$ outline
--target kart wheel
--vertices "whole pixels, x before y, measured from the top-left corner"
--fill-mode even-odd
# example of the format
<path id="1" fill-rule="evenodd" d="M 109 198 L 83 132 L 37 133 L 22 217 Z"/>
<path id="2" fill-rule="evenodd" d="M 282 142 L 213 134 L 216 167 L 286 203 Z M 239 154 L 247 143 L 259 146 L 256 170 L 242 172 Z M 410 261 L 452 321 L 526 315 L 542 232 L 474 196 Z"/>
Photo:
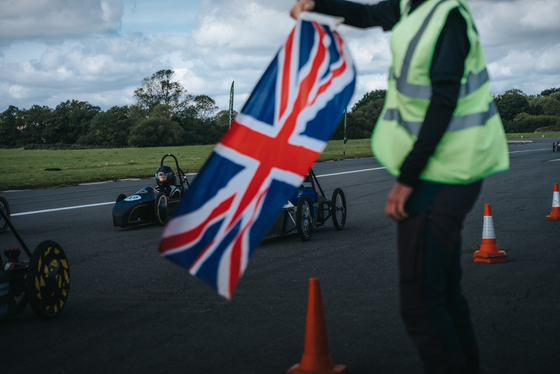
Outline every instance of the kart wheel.
<path id="1" fill-rule="evenodd" d="M 308 196 L 302 195 L 298 203 L 296 214 L 296 224 L 298 233 L 302 241 L 308 241 L 311 237 L 313 229 L 313 212 L 312 214 L 313 206 L 311 200 Z"/>
<path id="2" fill-rule="evenodd" d="M 27 272 L 26 286 L 27 290 L 26 295 L 31 306 L 36 315 L 44 320 L 48 320 L 57 317 L 65 306 L 70 288 L 69 268 L 67 258 L 62 248 L 56 242 L 47 240 L 39 244 L 35 249 L 32 255 Z"/>
<path id="3" fill-rule="evenodd" d="M 0 208 L 4 213 L 9 220 L 10 218 L 10 208 L 8 203 L 6 199 L 2 197 L 0 197 Z M 1 233 L 7 230 L 8 226 L 8 224 L 6 220 L 1 216 L 0 217 L 0 233 Z"/>
<path id="4" fill-rule="evenodd" d="M 346 205 L 345 196 L 341 188 L 336 188 L 333 193 L 331 202 L 332 206 L 332 218 L 333 224 L 337 230 L 341 230 L 345 227 L 346 217 Z"/>
<path id="5" fill-rule="evenodd" d="M 126 199 L 127 196 L 124 194 L 119 194 L 116 200 L 116 203 L 118 203 L 123 200 Z"/>
<path id="6" fill-rule="evenodd" d="M 165 194 L 160 192 L 156 198 L 155 203 L 154 201 L 156 223 L 161 226 L 165 225 L 168 220 L 169 213 L 169 209 L 167 203 L 167 198 Z"/>

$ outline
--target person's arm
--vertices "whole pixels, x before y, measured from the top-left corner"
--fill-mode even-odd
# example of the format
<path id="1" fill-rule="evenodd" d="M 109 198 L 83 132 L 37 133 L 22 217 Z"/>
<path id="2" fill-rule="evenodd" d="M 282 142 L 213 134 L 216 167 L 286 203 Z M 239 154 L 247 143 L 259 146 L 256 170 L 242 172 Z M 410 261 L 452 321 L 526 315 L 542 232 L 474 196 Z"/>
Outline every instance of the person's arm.
<path id="1" fill-rule="evenodd" d="M 366 28 L 378 26 L 383 28 L 386 31 L 390 30 L 400 19 L 400 13 L 399 0 L 388 0 L 372 5 L 363 4 L 340 0 L 299 0 L 293 7 L 290 13 L 293 18 L 297 18 L 302 11 L 313 11 L 318 13 L 345 18 L 344 24 L 360 28 Z"/>
<path id="2" fill-rule="evenodd" d="M 470 44 L 466 32 L 466 22 L 458 10 L 451 11 L 437 43 L 430 72 L 430 76 L 432 83 L 432 98 L 421 130 L 413 148 L 403 163 L 400 170 L 399 182 L 411 187 L 416 187 L 420 179 L 418 179 L 447 129 L 457 104 L 461 82 L 464 71 L 464 63 L 470 48 Z"/>

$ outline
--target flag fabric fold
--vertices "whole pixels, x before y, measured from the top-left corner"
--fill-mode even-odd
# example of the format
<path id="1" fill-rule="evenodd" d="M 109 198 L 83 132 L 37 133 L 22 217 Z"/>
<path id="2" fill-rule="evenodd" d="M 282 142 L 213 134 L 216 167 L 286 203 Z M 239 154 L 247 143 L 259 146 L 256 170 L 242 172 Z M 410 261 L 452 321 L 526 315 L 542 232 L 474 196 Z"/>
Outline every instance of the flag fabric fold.
<path id="1" fill-rule="evenodd" d="M 223 297 L 230 299 L 239 280 L 248 265 L 249 259 L 280 213 L 283 206 L 301 183 L 324 148 L 340 120 L 354 92 L 356 73 L 346 44 L 334 28 L 339 19 L 304 12 L 259 81 L 243 108 L 235 118 L 230 129 L 217 145 L 186 193 L 163 232 L 158 248 L 160 255 L 183 267 L 215 289 Z"/>

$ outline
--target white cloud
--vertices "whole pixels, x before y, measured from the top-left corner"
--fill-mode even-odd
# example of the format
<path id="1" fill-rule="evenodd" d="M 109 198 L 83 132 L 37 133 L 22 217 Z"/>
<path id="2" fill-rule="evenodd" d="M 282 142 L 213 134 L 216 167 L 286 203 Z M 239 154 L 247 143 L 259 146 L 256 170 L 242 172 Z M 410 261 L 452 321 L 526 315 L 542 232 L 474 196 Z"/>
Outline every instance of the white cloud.
<path id="1" fill-rule="evenodd" d="M 205 48 L 265 48 L 269 49 L 271 45 L 278 45 L 285 37 L 294 24 L 294 20 L 290 19 L 286 11 L 280 11 L 269 7 L 267 3 L 255 2 L 244 0 L 235 0 L 218 5 L 210 1 L 204 1 L 199 17 L 200 27 L 192 32 L 194 42 L 198 45 Z"/>
<path id="2" fill-rule="evenodd" d="M 179 80 L 190 93 L 207 95 L 215 99 L 221 110 L 228 107 L 230 82 L 235 81 L 235 109 L 239 110 L 294 25 L 287 12 L 292 3 L 281 0 L 256 1 L 252 0 L 161 0 L 155 5 L 151 0 L 0 0 L 0 56 L 0 112 L 11 104 L 25 109 L 34 104 L 54 106 L 69 99 L 86 100 L 105 109 L 115 105 L 131 104 L 133 90 L 141 84 L 142 79 L 161 69 L 174 69 Z M 495 0 L 470 0 L 489 65 L 493 92 L 500 93 L 511 88 L 519 88 L 529 94 L 536 94 L 546 88 L 560 87 L 560 21 L 560 0 L 513 1 Z M 359 100 L 367 91 L 385 88 L 391 56 L 388 41 L 390 35 L 377 28 L 365 30 L 342 26 L 338 30 L 348 43 L 359 75 L 354 101 Z M 373 0 L 359 0 L 368 3 L 377 2 Z"/>
<path id="3" fill-rule="evenodd" d="M 65 37 L 79 37 L 84 35 L 117 31 L 122 17 L 123 7 L 120 0 L 83 0 L 79 1 L 69 0 L 3 0 L 0 4 L 0 39 L 4 42 L 31 39 L 45 39 Z"/>

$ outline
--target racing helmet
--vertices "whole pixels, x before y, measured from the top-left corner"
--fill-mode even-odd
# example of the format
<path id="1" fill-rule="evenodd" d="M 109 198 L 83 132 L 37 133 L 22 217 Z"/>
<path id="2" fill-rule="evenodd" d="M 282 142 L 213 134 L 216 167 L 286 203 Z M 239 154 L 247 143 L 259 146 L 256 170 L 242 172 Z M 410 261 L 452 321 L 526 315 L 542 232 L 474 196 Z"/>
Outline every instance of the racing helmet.
<path id="1" fill-rule="evenodd" d="M 158 187 L 167 187 L 173 184 L 174 184 L 174 177 L 175 177 L 173 169 L 171 167 L 163 165 L 158 168 L 155 174 L 155 176 Z"/>

